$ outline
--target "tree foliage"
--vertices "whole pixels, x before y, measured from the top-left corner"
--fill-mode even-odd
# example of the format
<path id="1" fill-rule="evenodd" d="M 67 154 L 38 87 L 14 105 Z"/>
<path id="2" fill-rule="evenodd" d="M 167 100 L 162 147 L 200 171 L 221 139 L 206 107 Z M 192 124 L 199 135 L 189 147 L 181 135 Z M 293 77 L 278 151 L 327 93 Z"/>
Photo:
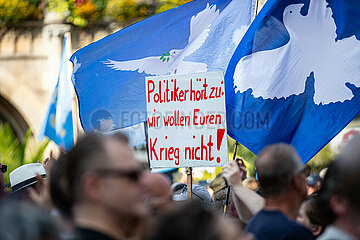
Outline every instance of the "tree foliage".
<path id="1" fill-rule="evenodd" d="M 152 15 L 158 13 L 162 12 L 188 2 L 190 0 L 10 0 L 0 0 L 0 22 L 11 24 L 18 23 L 22 21 L 35 20 L 42 20 L 44 13 L 53 12 L 59 20 L 63 20 L 77 26 L 85 27 L 94 22 L 99 21 L 118 21 L 133 22 Z"/>
<path id="2" fill-rule="evenodd" d="M 189 2 L 193 0 L 159 0 L 158 3 L 156 10 L 156 12 L 157 14 L 168 10 L 176 7 Z"/>
<path id="3" fill-rule="evenodd" d="M 310 168 L 311 172 L 315 172 L 319 173 L 322 169 L 326 168 L 334 159 L 335 158 L 335 154 L 331 151 L 329 144 L 328 144 L 311 159 L 306 165 L 311 167 Z"/>
<path id="4" fill-rule="evenodd" d="M 42 11 L 43 5 L 41 4 L 41 0 L 0 0 L 0 22 L 2 22 L 10 24 L 15 24 L 21 21 L 32 20 L 38 20 L 42 19 Z"/>
<path id="5" fill-rule="evenodd" d="M 335 155 L 334 154 L 331 150 L 329 145 L 326 145 L 323 149 L 316 154 L 316 155 L 305 165 L 310 166 L 311 172 L 315 172 L 319 173 L 322 169 L 327 167 L 334 159 Z M 237 157 L 243 157 L 249 173 L 247 174 L 251 177 L 255 177 L 255 169 L 254 162 L 255 164 L 256 155 L 254 154 L 249 150 L 245 147 L 239 143 L 237 151 Z M 235 147 L 235 140 L 234 140 L 229 137 L 228 136 L 229 150 L 229 159 L 232 159 Z"/>
<path id="6" fill-rule="evenodd" d="M 153 12 L 152 10 L 153 6 L 145 2 L 137 2 L 133 0 L 109 0 L 109 1 L 106 8 L 106 15 L 110 17 L 112 19 L 118 21 L 127 21 L 132 19 L 141 18 L 148 16 Z"/>
<path id="7" fill-rule="evenodd" d="M 251 177 L 255 177 L 255 166 L 254 166 L 256 155 L 246 148 L 246 147 L 239 143 L 237 148 L 236 157 L 241 157 L 244 159 L 248 172 L 248 176 Z M 233 139 L 229 137 L 228 138 L 228 143 L 229 159 L 232 161 L 235 148 L 236 141 Z"/>
<path id="8" fill-rule="evenodd" d="M 48 139 L 42 142 L 29 143 L 32 137 L 31 130 L 29 128 L 23 141 L 20 141 L 11 128 L 8 123 L 0 123 L 0 162 L 8 166 L 8 170 L 4 177 L 5 183 L 9 184 L 9 173 L 18 167 L 24 164 L 29 163 L 35 163 L 42 159 L 45 149 L 49 143 Z"/>

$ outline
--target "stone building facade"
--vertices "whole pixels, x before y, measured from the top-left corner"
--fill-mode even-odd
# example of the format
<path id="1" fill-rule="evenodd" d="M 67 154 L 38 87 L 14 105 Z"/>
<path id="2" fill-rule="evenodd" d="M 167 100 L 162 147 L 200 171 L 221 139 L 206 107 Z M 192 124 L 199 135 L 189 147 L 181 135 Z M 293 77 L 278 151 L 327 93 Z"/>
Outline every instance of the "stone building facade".
<path id="1" fill-rule="evenodd" d="M 47 24 L 43 22 L 28 22 L 21 25 L 10 28 L 0 30 L 0 121 L 4 122 L 8 122 L 18 137 L 23 138 L 27 129 L 30 125 L 35 136 L 39 131 L 48 106 L 49 100 L 57 80 L 60 66 L 61 54 L 63 44 L 64 32 L 71 32 L 72 46 L 73 52 L 78 49 L 88 44 L 112 33 L 115 29 L 108 24 L 99 24 L 90 28 L 85 29 L 75 28 L 67 24 L 55 23 Z"/>

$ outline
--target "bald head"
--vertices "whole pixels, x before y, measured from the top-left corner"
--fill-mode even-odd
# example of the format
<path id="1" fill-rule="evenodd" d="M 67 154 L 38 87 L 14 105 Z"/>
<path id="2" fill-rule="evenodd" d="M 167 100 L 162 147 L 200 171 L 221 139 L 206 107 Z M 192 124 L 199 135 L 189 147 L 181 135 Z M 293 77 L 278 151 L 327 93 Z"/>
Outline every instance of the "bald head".
<path id="1" fill-rule="evenodd" d="M 148 190 L 149 194 L 153 197 L 166 196 L 170 196 L 170 198 L 172 194 L 171 187 L 171 182 L 169 178 L 165 175 L 160 173 L 151 173 L 148 178 L 147 185 Z"/>
<path id="2" fill-rule="evenodd" d="M 154 212 L 155 213 L 159 211 L 166 210 L 172 202 L 172 198 L 171 182 L 169 178 L 169 177 L 164 174 L 158 173 L 149 173 L 146 177 L 146 188 L 149 198 L 148 200 L 148 204 L 150 207 Z"/>
<path id="3" fill-rule="evenodd" d="M 282 143 L 278 143 L 269 146 L 262 150 L 255 161 L 255 165 L 259 180 L 262 193 L 265 197 L 272 196 L 284 193 L 289 190 L 292 180 L 293 176 L 302 169 L 303 165 L 301 161 L 299 156 L 294 148 L 290 145 Z"/>

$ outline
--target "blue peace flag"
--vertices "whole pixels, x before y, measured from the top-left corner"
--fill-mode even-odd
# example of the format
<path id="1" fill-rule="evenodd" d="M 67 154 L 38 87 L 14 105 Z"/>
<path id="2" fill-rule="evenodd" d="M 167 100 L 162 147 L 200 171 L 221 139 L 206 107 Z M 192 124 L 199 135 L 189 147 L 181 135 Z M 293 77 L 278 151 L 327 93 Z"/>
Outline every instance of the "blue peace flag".
<path id="1" fill-rule="evenodd" d="M 73 81 L 79 102 L 79 110 L 81 122 L 85 132 L 98 131 L 105 131 L 129 126 L 146 121 L 146 110 L 145 77 L 152 75 L 182 74 L 225 70 L 232 55 L 254 16 L 256 0 L 197 0 L 167 11 L 144 20 L 119 31 L 87 46 L 74 53 L 70 60 L 74 63 Z"/>
<path id="2" fill-rule="evenodd" d="M 64 147 L 65 150 L 69 150 L 74 144 L 74 132 L 72 112 L 72 107 L 74 96 L 70 78 L 71 76 L 71 63 L 69 60 L 71 54 L 70 45 L 70 39 L 68 34 L 65 34 L 64 43 L 62 54 L 60 70 L 57 83 L 54 90 L 52 94 L 51 100 L 38 137 L 41 141 L 45 135 L 59 146 Z"/>
<path id="3" fill-rule="evenodd" d="M 296 148 L 304 163 L 308 161 L 353 119 L 360 112 L 360 2 L 349 0 L 269 0 L 265 5 L 247 31 L 231 59 L 225 75 L 227 116 L 227 123 L 229 135 L 240 142 L 256 154 L 264 147 L 272 143 L 283 142 L 291 144 Z"/>

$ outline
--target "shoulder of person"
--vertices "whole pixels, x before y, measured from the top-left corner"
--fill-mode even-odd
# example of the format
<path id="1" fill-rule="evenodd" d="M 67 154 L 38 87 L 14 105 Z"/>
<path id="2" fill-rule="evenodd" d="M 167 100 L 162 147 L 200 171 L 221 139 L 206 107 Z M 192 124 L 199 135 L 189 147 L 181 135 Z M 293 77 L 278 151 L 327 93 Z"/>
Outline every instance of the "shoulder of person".
<path id="1" fill-rule="evenodd" d="M 305 240 L 314 240 L 315 238 L 311 232 L 311 231 L 294 221 L 292 221 L 292 224 L 289 224 L 289 239 L 294 239 L 294 240 L 298 239 Z"/>

